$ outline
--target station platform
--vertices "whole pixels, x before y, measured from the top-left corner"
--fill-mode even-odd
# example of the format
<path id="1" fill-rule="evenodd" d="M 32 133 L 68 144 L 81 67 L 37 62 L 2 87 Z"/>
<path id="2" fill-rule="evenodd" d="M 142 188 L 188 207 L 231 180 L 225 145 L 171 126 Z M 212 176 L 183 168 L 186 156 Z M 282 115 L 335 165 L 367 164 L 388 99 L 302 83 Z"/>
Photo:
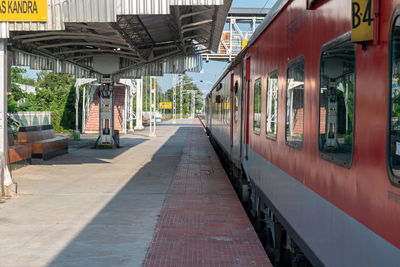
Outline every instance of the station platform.
<path id="1" fill-rule="evenodd" d="M 180 121 L 176 124 L 164 123 L 157 126 L 157 137 L 148 138 L 148 129 L 134 134 L 121 136 L 122 148 L 114 150 L 95 150 L 83 145 L 75 145 L 70 153 L 45 162 L 35 160 L 32 165 L 13 172 L 13 178 L 18 184 L 19 194 L 0 204 L 0 255 L 5 266 L 272 266 L 213 149 L 198 119 Z M 90 145 L 90 135 L 84 141 Z"/>

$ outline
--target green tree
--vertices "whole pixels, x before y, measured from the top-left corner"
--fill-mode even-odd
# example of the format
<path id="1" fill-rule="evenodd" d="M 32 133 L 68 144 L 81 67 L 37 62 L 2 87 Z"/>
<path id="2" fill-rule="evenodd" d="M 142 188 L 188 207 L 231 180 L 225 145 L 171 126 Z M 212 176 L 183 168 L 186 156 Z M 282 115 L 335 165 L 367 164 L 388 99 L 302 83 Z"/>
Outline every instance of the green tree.
<path id="1" fill-rule="evenodd" d="M 183 95 L 182 107 L 183 113 L 185 116 L 189 115 L 190 111 L 191 102 L 192 98 L 190 90 L 196 91 L 195 104 L 196 110 L 198 110 L 202 109 L 203 105 L 202 97 L 202 93 L 196 85 L 194 84 L 193 79 L 186 75 L 183 75 L 183 83 L 182 87 Z M 177 83 L 176 90 L 177 113 L 179 114 L 180 110 L 180 95 L 181 85 Z M 173 102 L 173 88 L 171 88 L 166 91 L 166 95 L 169 101 Z"/>

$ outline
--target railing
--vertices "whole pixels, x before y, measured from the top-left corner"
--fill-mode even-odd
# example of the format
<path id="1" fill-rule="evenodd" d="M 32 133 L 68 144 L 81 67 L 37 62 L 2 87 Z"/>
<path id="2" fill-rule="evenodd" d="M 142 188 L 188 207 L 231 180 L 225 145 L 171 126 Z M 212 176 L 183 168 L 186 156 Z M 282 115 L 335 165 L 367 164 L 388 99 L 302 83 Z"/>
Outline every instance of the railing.
<path id="1" fill-rule="evenodd" d="M 32 112 L 21 112 L 13 113 L 9 114 L 10 117 L 21 124 L 21 126 L 32 126 L 43 125 L 47 125 L 51 124 L 51 112 L 49 111 L 34 111 Z"/>

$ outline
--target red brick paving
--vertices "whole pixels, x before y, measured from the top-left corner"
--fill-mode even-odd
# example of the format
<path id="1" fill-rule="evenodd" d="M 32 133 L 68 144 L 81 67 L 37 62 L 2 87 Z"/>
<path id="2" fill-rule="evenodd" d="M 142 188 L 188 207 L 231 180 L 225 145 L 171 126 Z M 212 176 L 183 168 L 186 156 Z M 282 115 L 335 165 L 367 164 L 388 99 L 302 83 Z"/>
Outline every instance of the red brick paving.
<path id="1" fill-rule="evenodd" d="M 151 246 L 146 256 L 144 266 L 272 266 L 258 238 L 227 177 L 221 164 L 199 122 L 196 120 L 189 132 L 183 149 L 183 153 L 167 195 L 165 201 Z"/>

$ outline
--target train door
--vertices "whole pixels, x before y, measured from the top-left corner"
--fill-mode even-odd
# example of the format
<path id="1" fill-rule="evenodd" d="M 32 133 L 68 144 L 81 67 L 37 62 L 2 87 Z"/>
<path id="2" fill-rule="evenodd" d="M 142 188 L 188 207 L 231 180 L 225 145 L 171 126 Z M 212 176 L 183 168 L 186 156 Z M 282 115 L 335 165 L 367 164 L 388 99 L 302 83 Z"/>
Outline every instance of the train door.
<path id="1" fill-rule="evenodd" d="M 244 110 L 244 115 L 245 113 L 244 119 L 245 123 L 244 130 L 244 152 L 245 160 L 249 159 L 248 158 L 249 142 L 249 121 L 250 117 L 249 114 L 250 94 L 250 58 L 246 58 L 245 73 L 245 80 L 244 78 L 245 83 L 244 90 L 245 88 L 244 97 L 245 101 Z"/>
<path id="2" fill-rule="evenodd" d="M 205 99 L 205 107 L 206 121 L 208 129 L 211 129 L 211 100 L 210 102 L 211 96 L 211 92 Z"/>
<path id="3" fill-rule="evenodd" d="M 231 76 L 230 85 L 230 145 L 232 150 L 233 144 L 233 132 L 234 126 L 234 114 L 233 114 L 235 106 L 236 106 L 234 94 L 235 94 L 234 85 L 234 75 L 232 72 Z"/>

